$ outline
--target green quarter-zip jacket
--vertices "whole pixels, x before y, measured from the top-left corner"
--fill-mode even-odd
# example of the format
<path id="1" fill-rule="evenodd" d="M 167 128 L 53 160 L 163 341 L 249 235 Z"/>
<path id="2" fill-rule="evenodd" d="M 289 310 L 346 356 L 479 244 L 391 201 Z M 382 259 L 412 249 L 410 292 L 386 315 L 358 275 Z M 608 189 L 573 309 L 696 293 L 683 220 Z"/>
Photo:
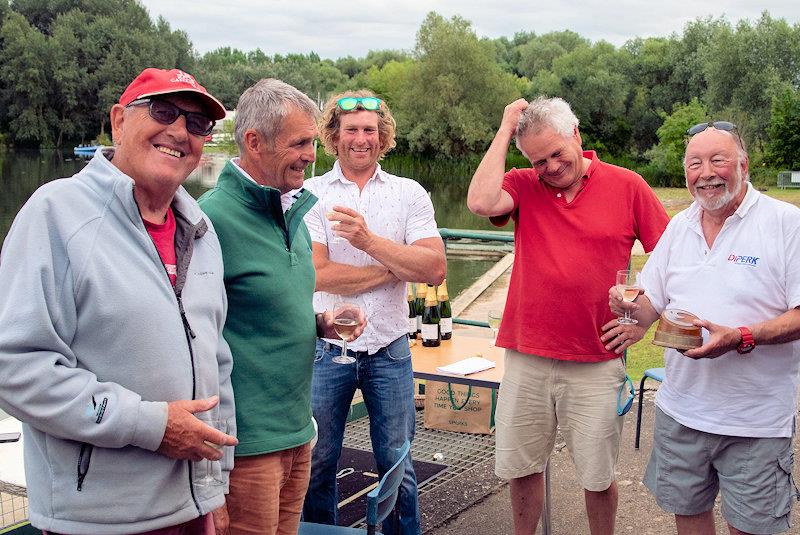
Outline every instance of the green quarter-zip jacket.
<path id="1" fill-rule="evenodd" d="M 298 446 L 310 441 L 314 434 L 311 418 L 310 396 L 316 333 L 316 324 L 312 301 L 315 284 L 315 273 L 312 260 L 311 240 L 302 216 L 316 203 L 316 196 L 304 190 L 284 215 L 281 205 L 280 192 L 276 189 L 259 185 L 243 175 L 233 163 L 228 162 L 221 173 L 215 188 L 205 193 L 198 202 L 214 224 L 222 248 L 225 270 L 224 278 L 229 304 L 224 332 L 234 358 L 232 381 L 237 403 L 238 445 L 234 451 L 237 456 L 264 454 Z"/>

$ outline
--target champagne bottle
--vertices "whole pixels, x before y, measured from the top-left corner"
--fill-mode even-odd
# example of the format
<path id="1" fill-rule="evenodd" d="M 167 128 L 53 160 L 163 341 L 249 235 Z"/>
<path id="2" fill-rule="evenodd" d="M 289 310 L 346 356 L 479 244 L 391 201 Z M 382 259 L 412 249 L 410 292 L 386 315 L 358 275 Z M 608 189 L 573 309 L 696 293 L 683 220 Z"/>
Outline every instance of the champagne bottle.
<path id="1" fill-rule="evenodd" d="M 407 284 L 407 298 L 409 311 L 408 316 L 408 335 L 411 340 L 415 340 L 417 337 L 417 317 L 415 300 L 412 285 L 409 281 Z"/>
<path id="2" fill-rule="evenodd" d="M 416 306 L 417 333 L 421 333 L 422 317 L 425 308 L 426 290 L 426 283 L 416 283 L 416 298 L 415 302 Z"/>
<path id="3" fill-rule="evenodd" d="M 447 340 L 451 338 L 453 329 L 452 325 L 452 312 L 445 279 L 438 288 L 437 292 L 437 296 L 439 303 L 441 340 Z"/>
<path id="4" fill-rule="evenodd" d="M 422 337 L 422 345 L 428 347 L 434 347 L 440 345 L 441 336 L 439 328 L 440 319 L 439 315 L 437 298 L 435 290 L 433 286 L 427 286 L 427 292 L 425 302 L 425 307 L 422 319 L 422 327 L 421 331 Z"/>

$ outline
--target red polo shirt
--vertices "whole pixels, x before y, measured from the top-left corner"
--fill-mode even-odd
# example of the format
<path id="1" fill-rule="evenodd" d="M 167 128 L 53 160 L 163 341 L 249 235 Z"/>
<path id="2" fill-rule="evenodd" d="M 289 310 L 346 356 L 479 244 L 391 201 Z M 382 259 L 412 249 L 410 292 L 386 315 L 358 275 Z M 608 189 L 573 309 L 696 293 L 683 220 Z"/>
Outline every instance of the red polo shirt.
<path id="1" fill-rule="evenodd" d="M 144 224 L 154 243 L 173 287 L 175 286 L 176 282 L 177 269 L 176 264 L 176 254 L 174 241 L 176 230 L 176 223 L 172 209 L 169 207 L 166 216 L 166 221 L 162 224 L 157 224 L 144 220 Z"/>
<path id="2" fill-rule="evenodd" d="M 601 326 L 615 317 L 608 308 L 608 289 L 615 284 L 616 271 L 628 268 L 632 245 L 638 237 L 647 252 L 654 248 L 669 220 L 665 210 L 653 191 L 641 176 L 629 170 L 601 162 L 592 150 L 582 154 L 592 160 L 584 178 L 584 184 L 570 204 L 558 192 L 541 181 L 533 169 L 513 169 L 505 175 L 503 188 L 514 199 L 514 209 L 510 215 L 491 219 L 496 226 L 504 226 L 511 217 L 515 224 L 515 256 L 505 310 L 497 341 L 499 346 L 542 357 L 585 362 L 595 362 L 617 358 L 613 352 L 606 351 L 599 339 Z"/>

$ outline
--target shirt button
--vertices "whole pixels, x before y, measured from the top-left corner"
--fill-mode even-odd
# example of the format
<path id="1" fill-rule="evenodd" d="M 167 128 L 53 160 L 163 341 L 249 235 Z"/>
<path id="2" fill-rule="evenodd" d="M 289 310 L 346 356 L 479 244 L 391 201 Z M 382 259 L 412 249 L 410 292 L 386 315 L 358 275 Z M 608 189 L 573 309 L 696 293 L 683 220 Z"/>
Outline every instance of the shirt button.
<path id="1" fill-rule="evenodd" d="M 561 199 L 562 195 L 561 193 L 557 193 L 556 197 L 557 196 L 559 199 L 560 197 Z"/>

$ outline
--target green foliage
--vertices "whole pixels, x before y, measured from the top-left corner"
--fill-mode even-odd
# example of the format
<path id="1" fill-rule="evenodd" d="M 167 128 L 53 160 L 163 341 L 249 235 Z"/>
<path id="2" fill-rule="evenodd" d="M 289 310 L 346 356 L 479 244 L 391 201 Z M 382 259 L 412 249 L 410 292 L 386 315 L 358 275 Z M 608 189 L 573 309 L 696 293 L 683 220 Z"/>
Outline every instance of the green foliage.
<path id="1" fill-rule="evenodd" d="M 483 150 L 493 136 L 505 105 L 521 95 L 515 76 L 501 70 L 495 61 L 494 51 L 490 45 L 479 40 L 472 29 L 469 22 L 457 16 L 447 20 L 435 13 L 429 13 L 418 32 L 415 52 L 416 62 L 409 72 L 404 92 L 398 95 L 395 110 L 398 114 L 399 131 L 412 152 L 436 154 L 454 158 Z"/>
<path id="2" fill-rule="evenodd" d="M 662 137 L 668 119 L 683 126 L 682 116 L 703 110 L 703 117 L 735 121 L 758 166 L 752 176 L 766 181 L 774 166 L 797 166 L 796 131 L 791 103 L 800 85 L 800 26 L 764 13 L 756 20 L 732 24 L 723 17 L 691 20 L 678 35 L 630 39 L 623 47 L 589 40 L 570 30 L 541 34 L 518 32 L 513 37 L 479 38 L 468 21 L 458 16 L 448 19 L 431 12 L 420 26 L 414 51 L 374 50 L 359 58 L 322 59 L 317 53 L 278 55 L 257 48 L 248 52 L 226 46 L 197 57 L 185 32 L 172 29 L 164 18 L 153 19 L 137 0 L 0 0 L 0 127 L 10 144 L 47 146 L 87 140 L 108 130 L 108 111 L 132 77 L 145 67 L 180 68 L 192 73 L 230 109 L 235 108 L 240 94 L 261 78 L 281 78 L 320 102 L 344 89 L 370 88 L 388 102 L 398 122 L 398 151 L 455 158 L 482 154 L 490 141 L 506 104 L 518 97 L 559 96 L 569 101 L 579 119 L 585 146 L 601 151 L 604 158 L 632 164 L 654 184 L 683 183 L 680 159 L 683 147 Z"/>
<path id="3" fill-rule="evenodd" d="M 727 107 L 748 111 L 750 126 L 748 134 L 751 145 L 766 141 L 772 97 L 784 82 L 800 82 L 797 59 L 800 55 L 800 26 L 791 27 L 785 20 L 775 20 L 765 11 L 755 25 L 745 20 L 738 23 L 735 29 L 726 24 L 719 27 L 705 48 L 704 72 L 708 87 L 705 99 L 712 110 L 721 110 Z"/>
<path id="4" fill-rule="evenodd" d="M 645 153 L 650 163 L 649 167 L 646 171 L 645 177 L 652 186 L 681 187 L 685 182 L 682 160 L 684 151 L 684 144 L 687 130 L 694 125 L 708 120 L 708 108 L 695 98 L 685 105 L 676 105 L 672 114 L 663 114 L 664 121 L 657 131 L 659 143 Z"/>
<path id="5" fill-rule="evenodd" d="M 112 146 L 113 142 L 110 135 L 104 132 L 99 134 L 95 139 L 96 144 L 106 146 Z"/>
<path id="6" fill-rule="evenodd" d="M 268 56 L 259 49 L 249 53 L 228 47 L 224 47 L 205 54 L 197 63 L 196 75 L 210 92 L 220 99 L 228 109 L 234 109 L 242 92 L 262 78 L 277 78 L 296 87 L 307 94 L 316 101 L 325 101 L 328 96 L 347 83 L 348 78 L 332 60 L 323 60 L 316 54 L 296 54 Z"/>
<path id="7" fill-rule="evenodd" d="M 773 99 L 771 109 L 771 121 L 768 129 L 769 139 L 767 147 L 768 162 L 783 170 L 800 170 L 800 90 L 787 88 Z"/>
<path id="8" fill-rule="evenodd" d="M 60 146 L 69 141 L 85 141 L 106 130 L 109 110 L 129 82 L 145 67 L 178 68 L 191 71 L 194 61 L 190 42 L 184 32 L 171 30 L 168 23 L 162 19 L 152 22 L 146 10 L 137 2 L 130 0 L 17 0 L 12 5 L 0 28 L 0 124 L 6 128 L 13 144 L 40 146 Z"/>
<path id="9" fill-rule="evenodd" d="M 580 47 L 590 46 L 589 41 L 572 31 L 567 30 L 560 32 L 553 32 L 537 37 L 532 35 L 525 43 L 518 46 L 516 50 L 518 55 L 517 72 L 522 75 L 531 78 L 541 71 L 549 71 L 553 69 L 553 65 L 556 59 Z"/>
<path id="10" fill-rule="evenodd" d="M 215 146 L 210 146 L 207 144 L 210 152 L 223 152 L 229 155 L 234 155 L 238 154 L 238 147 L 235 140 L 235 121 L 231 119 L 227 119 L 223 121 L 223 130 L 221 135 L 214 135 Z"/>

